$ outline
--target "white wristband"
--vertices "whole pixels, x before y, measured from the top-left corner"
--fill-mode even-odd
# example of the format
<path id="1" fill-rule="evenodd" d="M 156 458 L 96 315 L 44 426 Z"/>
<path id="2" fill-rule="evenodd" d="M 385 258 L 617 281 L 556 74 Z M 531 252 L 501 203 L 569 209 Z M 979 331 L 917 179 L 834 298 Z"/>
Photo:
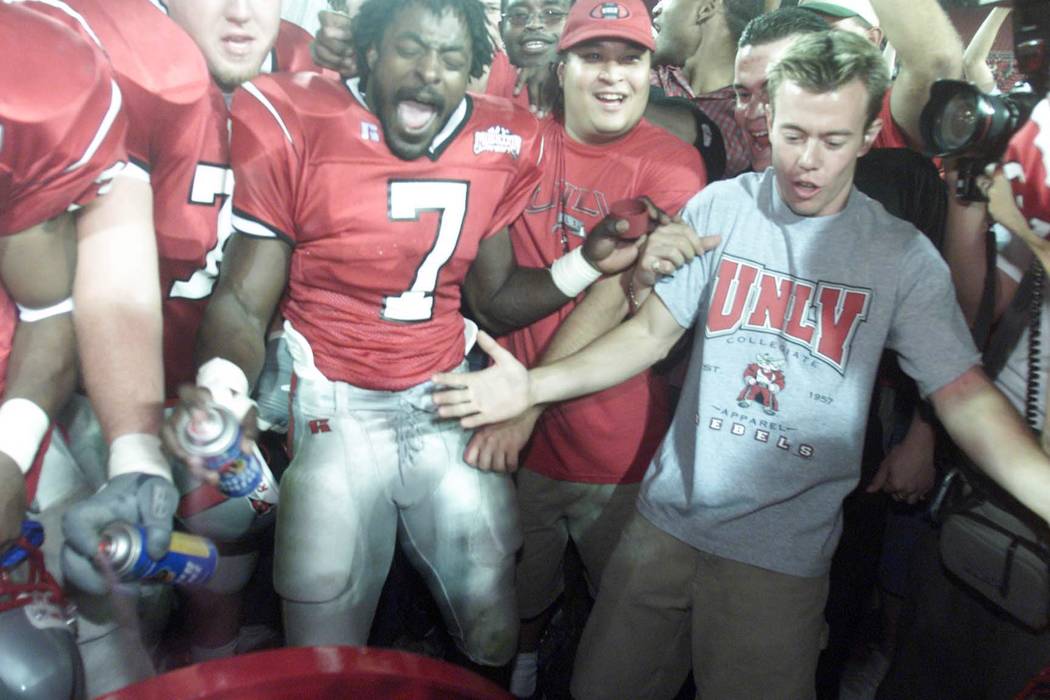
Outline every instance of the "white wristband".
<path id="1" fill-rule="evenodd" d="M 595 281 L 601 277 L 602 273 L 589 263 L 583 255 L 582 245 L 559 258 L 551 265 L 550 270 L 553 283 L 566 297 L 575 298 Z"/>
<path id="2" fill-rule="evenodd" d="M 156 435 L 145 433 L 128 433 L 120 436 L 111 442 L 108 469 L 110 479 L 124 474 L 137 472 L 159 476 L 171 481 L 171 471 L 169 463 L 162 453 L 160 439 Z"/>
<path id="3" fill-rule="evenodd" d="M 197 386 L 208 389 L 215 403 L 232 412 L 238 419 L 242 419 L 254 404 L 249 395 L 249 382 L 244 372 L 238 365 L 224 358 L 216 357 L 204 363 L 198 370 L 196 381 Z"/>
<path id="4" fill-rule="evenodd" d="M 0 450 L 8 455 L 18 466 L 23 474 L 28 473 L 35 459 L 41 443 L 50 426 L 50 420 L 45 411 L 31 400 L 23 398 L 13 398 L 4 402 L 0 408 Z"/>
<path id="5" fill-rule="evenodd" d="M 17 303 L 19 321 L 29 323 L 40 321 L 55 316 L 63 314 L 70 313 L 74 310 L 74 302 L 72 297 L 68 297 L 52 305 L 42 308 L 29 308 Z"/>

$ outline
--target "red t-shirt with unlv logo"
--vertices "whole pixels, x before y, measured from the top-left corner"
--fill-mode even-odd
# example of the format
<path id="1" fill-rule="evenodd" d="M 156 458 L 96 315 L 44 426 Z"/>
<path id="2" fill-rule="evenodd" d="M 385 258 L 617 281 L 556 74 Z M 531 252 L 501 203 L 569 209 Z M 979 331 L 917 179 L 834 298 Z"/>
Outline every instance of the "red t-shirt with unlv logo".
<path id="1" fill-rule="evenodd" d="M 524 213 L 512 226 L 512 242 L 518 264 L 533 267 L 547 267 L 568 250 L 581 246 L 585 236 L 609 211 L 609 206 L 618 200 L 646 195 L 665 212 L 676 213 L 706 184 L 703 164 L 697 151 L 644 119 L 627 135 L 614 142 L 601 145 L 588 145 L 569 139 L 561 123 L 550 117 L 543 121 L 544 140 L 548 145 L 543 179 L 532 194 Z M 639 482 L 670 421 L 669 394 L 664 380 L 649 370 L 613 388 L 549 407 L 542 415 L 524 455 L 523 466 L 551 478 L 592 483 Z M 554 313 L 505 337 L 502 341 L 525 365 L 534 366 L 576 303 L 571 302 Z"/>
<path id="2" fill-rule="evenodd" d="M 345 84 L 310 74 L 262 76 L 238 90 L 233 99 L 231 161 L 236 180 L 233 217 L 237 233 L 282 239 L 293 247 L 287 288 L 282 308 L 285 318 L 310 342 L 317 368 L 329 379 L 375 390 L 401 390 L 427 381 L 433 373 L 455 368 L 464 358 L 464 321 L 460 311 L 462 283 L 482 241 L 517 218 L 538 181 L 543 147 L 535 117 L 505 100 L 467 94 L 424 155 L 410 162 L 396 157 L 386 145 L 378 118 L 368 110 L 354 79 Z"/>

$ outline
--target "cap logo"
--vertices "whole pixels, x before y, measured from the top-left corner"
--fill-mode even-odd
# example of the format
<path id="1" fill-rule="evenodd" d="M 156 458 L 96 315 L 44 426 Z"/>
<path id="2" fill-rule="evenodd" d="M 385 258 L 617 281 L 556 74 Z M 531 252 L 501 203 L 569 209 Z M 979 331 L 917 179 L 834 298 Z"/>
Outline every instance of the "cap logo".
<path id="1" fill-rule="evenodd" d="M 631 14 L 629 10 L 622 4 L 615 2 L 605 2 L 592 9 L 590 16 L 595 19 L 612 20 L 627 19 Z"/>

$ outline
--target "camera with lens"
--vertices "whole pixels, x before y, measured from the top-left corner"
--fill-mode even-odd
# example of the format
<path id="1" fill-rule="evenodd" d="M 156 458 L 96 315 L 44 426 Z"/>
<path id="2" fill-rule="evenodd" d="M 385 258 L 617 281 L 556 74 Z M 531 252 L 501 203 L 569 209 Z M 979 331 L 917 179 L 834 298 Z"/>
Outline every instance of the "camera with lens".
<path id="1" fill-rule="evenodd" d="M 1029 79 L 1006 95 L 984 94 L 969 82 L 954 80 L 939 80 L 931 87 L 931 96 L 920 117 L 920 127 L 928 152 L 936 156 L 958 158 L 959 178 L 956 191 L 959 198 L 970 201 L 985 200 L 975 182 L 986 166 L 1000 160 L 1011 138 L 1026 122 L 1036 104 L 1045 97 L 1050 86 L 1050 0 L 1014 0 L 1013 25 L 1015 56 L 1019 69 Z"/>

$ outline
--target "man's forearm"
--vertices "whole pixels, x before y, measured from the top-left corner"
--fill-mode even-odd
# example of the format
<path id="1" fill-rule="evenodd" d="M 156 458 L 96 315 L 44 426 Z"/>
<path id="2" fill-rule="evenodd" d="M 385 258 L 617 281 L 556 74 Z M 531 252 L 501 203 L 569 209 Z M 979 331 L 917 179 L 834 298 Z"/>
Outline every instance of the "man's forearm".
<path id="1" fill-rule="evenodd" d="M 1010 13 L 1010 7 L 993 7 L 973 36 L 964 53 L 963 61 L 964 75 L 982 91 L 989 92 L 996 87 L 994 75 L 987 64 L 987 58 L 993 46 L 1002 24 Z"/>
<path id="2" fill-rule="evenodd" d="M 1014 408 L 1003 395 L 985 376 L 983 371 L 975 368 L 931 396 L 939 417 L 953 439 L 980 468 L 1021 502 L 1046 521 L 1050 523 L 1050 459 L 1042 452 L 1029 429 Z"/>
<path id="3" fill-rule="evenodd" d="M 569 356 L 578 351 L 617 326 L 626 316 L 629 308 L 626 294 L 623 287 L 625 278 L 629 279 L 630 271 L 616 276 L 603 279 L 591 286 L 582 302 L 577 305 L 561 324 L 536 365 L 549 364 Z"/>
<path id="4" fill-rule="evenodd" d="M 511 272 L 499 289 L 490 294 L 467 292 L 470 306 L 480 324 L 491 333 L 499 335 L 528 325 L 546 316 L 560 308 L 570 300 L 553 283 L 550 271 L 545 268 L 518 267 Z"/>
<path id="5" fill-rule="evenodd" d="M 638 314 L 578 352 L 555 363 L 530 370 L 530 403 L 534 405 L 566 400 L 599 391 L 618 384 L 643 371 L 665 357 L 683 332 L 658 297 L 651 295 Z"/>
<path id="6" fill-rule="evenodd" d="M 7 378 L 4 398 L 26 398 L 44 410 L 52 420 L 68 400 L 75 386 L 76 376 L 75 340 L 72 316 L 67 313 L 30 323 L 18 323 L 7 368 Z"/>
<path id="7" fill-rule="evenodd" d="M 960 202 L 954 195 L 954 185 L 950 187 L 943 251 L 955 286 L 957 298 L 968 322 L 972 325 L 976 318 L 987 281 L 987 208 L 983 204 Z M 955 171 L 949 171 L 950 179 Z"/>
<path id="8" fill-rule="evenodd" d="M 240 367 L 248 381 L 250 389 L 254 389 L 265 360 L 265 345 L 268 325 L 261 323 L 242 305 L 234 294 L 221 294 L 217 293 L 210 302 L 199 332 L 196 356 L 198 366 L 215 357 L 226 359 Z"/>
<path id="9" fill-rule="evenodd" d="M 160 426 L 163 397 L 162 326 L 156 244 L 153 228 L 151 191 L 147 184 L 118 176 L 111 192 L 85 208 L 78 216 L 78 256 L 74 288 L 75 324 L 85 384 L 107 440 L 131 433 L 156 433 Z"/>

